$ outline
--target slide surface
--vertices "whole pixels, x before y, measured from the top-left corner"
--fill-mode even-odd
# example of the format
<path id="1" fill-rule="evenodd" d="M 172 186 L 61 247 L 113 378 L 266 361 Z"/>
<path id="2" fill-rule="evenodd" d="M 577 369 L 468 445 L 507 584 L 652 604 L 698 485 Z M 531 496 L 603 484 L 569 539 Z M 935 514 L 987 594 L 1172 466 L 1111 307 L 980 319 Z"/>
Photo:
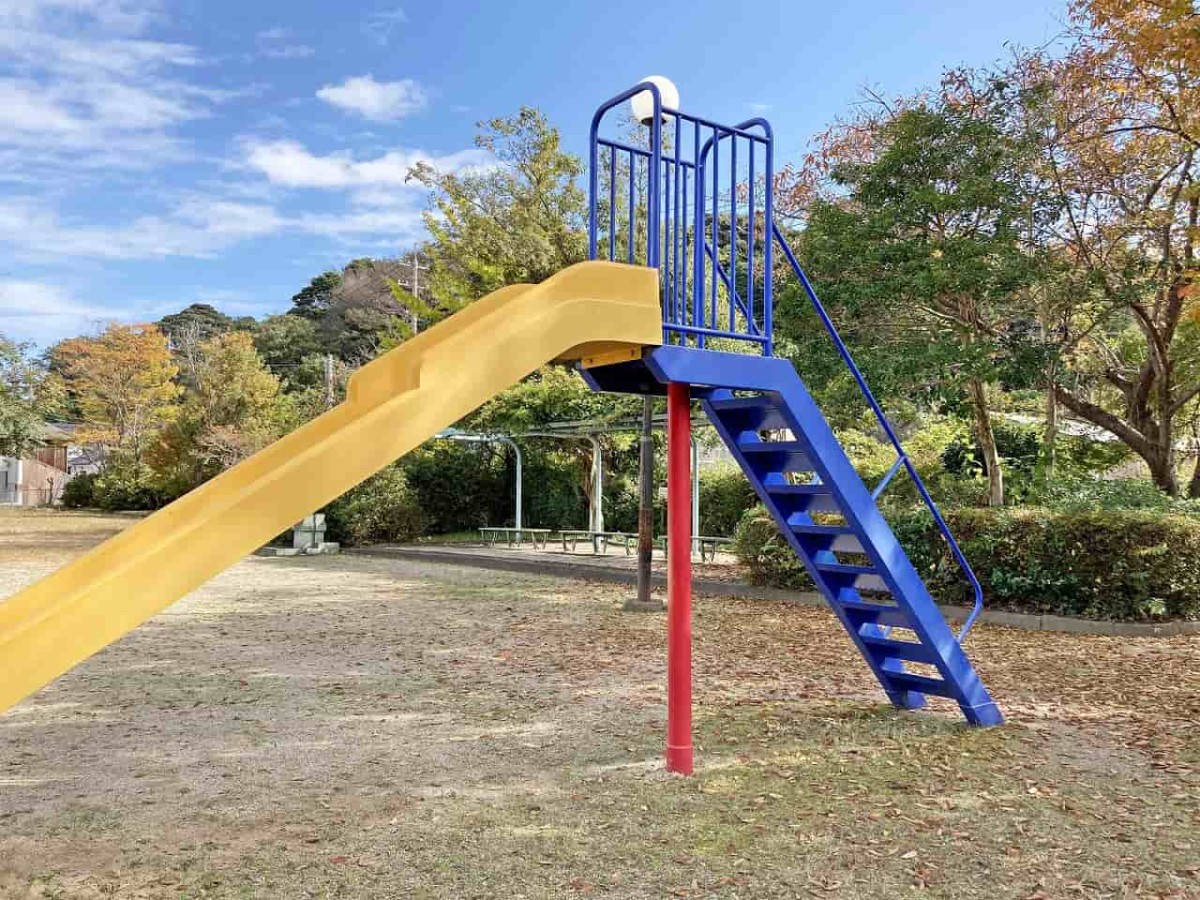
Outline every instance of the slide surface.
<path id="1" fill-rule="evenodd" d="M 567 268 L 538 285 L 514 285 L 494 292 L 360 369 L 351 379 L 346 401 L 59 570 L 0 603 L 0 713 L 177 600 L 286 529 L 406 453 L 546 363 L 631 352 L 661 343 L 662 329 L 657 273 L 653 269 L 607 262 L 585 262 Z"/>

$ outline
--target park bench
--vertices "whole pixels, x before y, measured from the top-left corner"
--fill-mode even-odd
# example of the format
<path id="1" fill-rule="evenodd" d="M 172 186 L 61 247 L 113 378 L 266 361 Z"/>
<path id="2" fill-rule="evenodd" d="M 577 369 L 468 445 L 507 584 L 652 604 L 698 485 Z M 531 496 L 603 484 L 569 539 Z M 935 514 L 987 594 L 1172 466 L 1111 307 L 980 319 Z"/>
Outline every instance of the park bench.
<path id="1" fill-rule="evenodd" d="M 508 526 L 498 527 L 479 527 L 481 540 L 490 546 L 496 546 L 502 539 L 508 547 L 520 547 L 526 535 L 534 549 L 544 549 L 551 533 L 551 529 L 543 528 L 519 528 Z"/>
<path id="2" fill-rule="evenodd" d="M 732 544 L 732 538 L 712 536 L 698 536 L 693 539 L 698 548 L 701 562 L 714 562 L 718 548 Z M 665 557 L 668 552 L 667 537 L 660 537 L 655 540 L 657 545 L 662 551 Z"/>
<path id="3" fill-rule="evenodd" d="M 575 552 L 579 542 L 586 541 L 591 544 L 593 553 L 602 554 L 606 552 L 609 543 L 619 543 L 624 545 L 627 555 L 630 551 L 630 544 L 631 538 L 636 544 L 636 536 L 621 532 L 615 532 L 565 529 L 560 531 L 560 536 L 564 552 Z"/>

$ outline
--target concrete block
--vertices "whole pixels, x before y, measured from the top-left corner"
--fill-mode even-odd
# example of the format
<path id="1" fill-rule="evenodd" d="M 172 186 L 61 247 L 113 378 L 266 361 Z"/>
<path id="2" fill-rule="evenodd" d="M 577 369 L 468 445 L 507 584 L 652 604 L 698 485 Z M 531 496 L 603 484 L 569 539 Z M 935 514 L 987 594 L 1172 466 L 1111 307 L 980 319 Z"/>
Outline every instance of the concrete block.
<path id="1" fill-rule="evenodd" d="M 291 557 L 301 555 L 303 551 L 293 547 L 283 547 L 267 546 L 256 551 L 256 555 L 267 557 Z"/>
<path id="2" fill-rule="evenodd" d="M 316 513 L 306 517 L 293 527 L 293 547 L 299 550 L 307 551 L 311 548 L 318 547 L 323 543 L 326 529 L 326 522 L 324 513 Z"/>

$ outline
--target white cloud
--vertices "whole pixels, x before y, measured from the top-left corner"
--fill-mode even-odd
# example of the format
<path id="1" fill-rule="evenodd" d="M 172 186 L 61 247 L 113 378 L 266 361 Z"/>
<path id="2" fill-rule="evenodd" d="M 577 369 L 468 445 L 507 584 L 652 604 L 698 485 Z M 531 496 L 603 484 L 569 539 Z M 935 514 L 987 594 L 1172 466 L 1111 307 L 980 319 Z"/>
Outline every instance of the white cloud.
<path id="1" fill-rule="evenodd" d="M 32 280 L 10 279 L 0 279 L 0 317 L 31 317 L 35 315 L 58 316 L 78 316 L 95 314 L 98 310 L 76 302 L 62 286 Z"/>
<path id="2" fill-rule="evenodd" d="M 137 35 L 160 13 L 154 0 L 0 0 L 0 109 L 4 110 L 5 127 L 0 130 L 0 146 L 7 177 L 28 179 L 56 171 L 66 178 L 83 168 L 148 166 L 184 155 L 184 145 L 173 132 L 180 125 L 209 115 L 212 104 L 226 95 L 194 85 L 182 76 L 195 70 L 199 62 L 195 51 L 187 45 L 143 39 Z"/>
<path id="3" fill-rule="evenodd" d="M 115 317 L 108 310 L 78 301 L 61 285 L 34 280 L 14 279 L 0 279 L 0 333 L 11 339 L 45 344 L 70 334 L 78 334 L 86 325 Z"/>
<path id="4" fill-rule="evenodd" d="M 286 226 L 286 220 L 271 206 L 198 196 L 184 198 L 169 213 L 141 216 L 121 225 L 79 224 L 63 220 L 51 207 L 26 199 L 0 202 L 0 243 L 14 247 L 23 259 L 41 261 L 59 261 L 71 258 L 89 258 L 113 260 L 150 259 L 173 257 L 206 257 L 243 240 L 275 234 Z"/>
<path id="5" fill-rule="evenodd" d="M 0 247 L 12 248 L 11 256 L 24 262 L 60 265 L 69 260 L 84 259 L 115 261 L 212 257 L 243 241 L 285 234 L 306 234 L 357 246 L 399 246 L 418 240 L 424 232 L 422 196 L 416 191 L 380 191 L 378 186 L 366 185 L 351 191 L 344 208 L 328 212 L 298 211 L 288 214 L 271 205 L 195 195 L 183 198 L 175 207 L 163 213 L 138 217 L 124 224 L 83 223 L 64 219 L 51 207 L 30 200 L 0 201 Z"/>
<path id="6" fill-rule="evenodd" d="M 388 82 L 378 82 L 370 75 L 348 78 L 341 85 L 325 85 L 316 92 L 317 97 L 334 106 L 360 115 L 372 121 L 393 121 L 401 119 L 424 108 L 428 102 L 428 95 L 422 86 L 410 79 Z"/>
<path id="7" fill-rule="evenodd" d="M 113 30 L 133 32 L 140 30 L 161 14 L 161 4 L 155 0 L 5 0 L 0 6 L 0 21 L 29 24 L 55 17 L 62 18 L 83 17 L 92 19 Z"/>
<path id="8" fill-rule="evenodd" d="M 299 59 L 313 56 L 316 52 L 313 47 L 292 40 L 292 33 L 290 29 L 277 27 L 258 32 L 255 36 L 255 43 L 259 53 L 263 56 L 274 59 Z"/>
<path id="9" fill-rule="evenodd" d="M 356 160 L 348 154 L 315 155 L 298 142 L 286 140 L 265 142 L 248 142 L 245 146 L 245 161 L 248 166 L 264 174 L 273 183 L 290 187 L 323 188 L 358 188 L 368 186 L 383 186 L 400 187 L 410 183 L 409 172 L 417 163 L 425 163 L 440 171 L 458 171 L 489 166 L 494 160 L 485 150 L 471 149 L 441 156 L 433 156 L 418 150 L 397 149 L 372 159 Z"/>
<path id="10" fill-rule="evenodd" d="M 391 9 L 378 11 L 369 15 L 363 20 L 362 29 L 364 34 L 380 46 L 384 46 L 388 43 L 396 29 L 409 21 L 408 16 L 402 8 L 396 7 Z"/>

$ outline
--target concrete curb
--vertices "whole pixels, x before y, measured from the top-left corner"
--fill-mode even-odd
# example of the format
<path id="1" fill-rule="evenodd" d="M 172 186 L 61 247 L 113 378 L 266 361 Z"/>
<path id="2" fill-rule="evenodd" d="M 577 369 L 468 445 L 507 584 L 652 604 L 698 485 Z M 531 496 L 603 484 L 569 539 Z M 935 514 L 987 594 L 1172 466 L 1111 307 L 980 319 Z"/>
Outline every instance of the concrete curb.
<path id="1" fill-rule="evenodd" d="M 354 554 L 386 556 L 442 562 L 449 564 L 504 571 L 548 575 L 572 579 L 601 581 L 624 584 L 636 584 L 636 573 L 597 565 L 556 560 L 509 558 L 473 555 L 434 547 L 378 546 L 348 551 Z M 1117 637 L 1164 637 L 1200 634 L 1200 621 L 1177 621 L 1153 624 L 1105 621 L 984 609 L 980 622 L 1025 630 Z M 695 577 L 693 584 L 694 593 L 710 596 L 731 596 L 739 599 L 768 600 L 808 606 L 825 606 L 824 600 L 819 594 L 756 586 L 740 582 L 725 582 Z M 951 621 L 963 621 L 970 610 L 964 607 L 943 606 L 941 611 Z M 656 587 L 666 587 L 666 577 L 655 572 L 651 580 Z"/>

